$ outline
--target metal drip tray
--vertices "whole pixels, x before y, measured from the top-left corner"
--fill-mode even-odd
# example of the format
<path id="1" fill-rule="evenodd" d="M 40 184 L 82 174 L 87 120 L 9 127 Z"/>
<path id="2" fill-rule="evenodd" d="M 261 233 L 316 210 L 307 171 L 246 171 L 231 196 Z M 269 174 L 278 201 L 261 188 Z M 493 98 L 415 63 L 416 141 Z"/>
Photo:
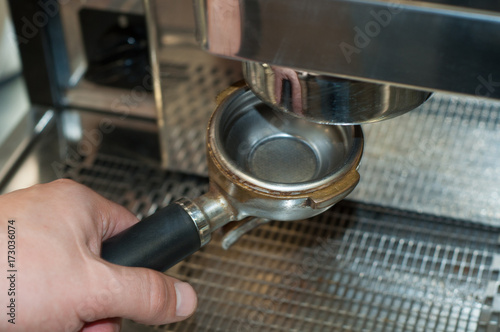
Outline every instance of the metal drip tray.
<path id="1" fill-rule="evenodd" d="M 166 326 L 148 327 L 126 321 L 123 331 L 393 331 L 498 331 L 500 316 L 500 228 L 344 201 L 318 217 L 298 222 L 274 222 L 254 230 L 228 251 L 221 249 L 221 234 L 216 234 L 208 246 L 171 269 L 168 274 L 190 282 L 199 293 L 199 307 L 195 315 L 186 321 Z M 208 188 L 205 178 L 166 172 L 126 158 L 98 154 L 91 165 L 85 162 L 68 168 L 67 175 L 91 187 L 105 196 L 122 204 L 141 217 L 181 196 L 195 197 Z"/>

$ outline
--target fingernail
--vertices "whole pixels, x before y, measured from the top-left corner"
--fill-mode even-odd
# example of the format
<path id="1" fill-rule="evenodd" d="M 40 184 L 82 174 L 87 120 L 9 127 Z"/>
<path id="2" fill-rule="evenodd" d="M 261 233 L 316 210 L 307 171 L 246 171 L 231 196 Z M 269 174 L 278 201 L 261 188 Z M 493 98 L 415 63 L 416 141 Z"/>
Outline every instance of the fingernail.
<path id="1" fill-rule="evenodd" d="M 196 308 L 197 302 L 197 297 L 195 292 L 191 285 L 187 283 L 183 282 L 178 282 L 174 284 L 176 295 L 176 316 L 185 317 L 189 316 L 193 313 Z"/>

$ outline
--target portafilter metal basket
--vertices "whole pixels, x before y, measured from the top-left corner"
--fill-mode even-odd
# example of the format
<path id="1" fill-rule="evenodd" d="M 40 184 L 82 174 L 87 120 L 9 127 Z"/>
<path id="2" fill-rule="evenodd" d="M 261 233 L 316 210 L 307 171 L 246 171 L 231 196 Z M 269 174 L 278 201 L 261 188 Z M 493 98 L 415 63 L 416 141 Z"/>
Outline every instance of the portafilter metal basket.
<path id="1" fill-rule="evenodd" d="M 199 249 L 210 241 L 212 232 L 233 221 L 253 220 L 249 217 L 286 221 L 305 219 L 323 212 L 348 195 L 355 187 L 360 179 L 357 170 L 362 155 L 363 139 L 361 126 L 334 126 L 317 124 L 277 112 L 262 102 L 246 85 L 238 84 L 223 92 L 218 98 L 218 105 L 209 122 L 207 137 L 207 147 L 210 188 L 207 193 L 193 200 L 184 198 L 164 208 L 130 228 L 103 243 L 102 258 L 119 265 L 146 267 L 163 271 Z"/>

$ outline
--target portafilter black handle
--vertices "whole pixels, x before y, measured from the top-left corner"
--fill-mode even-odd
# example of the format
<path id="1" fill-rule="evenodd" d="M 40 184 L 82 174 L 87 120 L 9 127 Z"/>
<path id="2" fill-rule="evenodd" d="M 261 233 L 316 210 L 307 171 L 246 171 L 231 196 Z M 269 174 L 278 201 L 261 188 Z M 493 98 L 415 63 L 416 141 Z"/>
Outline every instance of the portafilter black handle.
<path id="1" fill-rule="evenodd" d="M 101 253 L 102 258 L 112 263 L 125 266 L 150 268 L 159 271 L 164 271 L 171 267 L 188 256 L 200 249 L 201 245 L 200 233 L 197 224 L 180 204 L 173 203 L 141 221 L 111 238 L 103 242 Z"/>

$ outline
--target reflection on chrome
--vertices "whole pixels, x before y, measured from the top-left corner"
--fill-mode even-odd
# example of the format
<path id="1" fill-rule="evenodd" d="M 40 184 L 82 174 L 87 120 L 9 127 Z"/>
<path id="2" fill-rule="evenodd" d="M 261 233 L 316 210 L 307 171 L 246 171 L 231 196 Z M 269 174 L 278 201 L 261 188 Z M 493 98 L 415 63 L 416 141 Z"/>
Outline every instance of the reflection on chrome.
<path id="1" fill-rule="evenodd" d="M 244 62 L 244 73 L 245 79 L 253 91 L 265 102 L 275 108 L 298 117 L 303 117 L 314 122 L 328 124 L 357 124 L 375 122 L 395 117 L 414 109 L 428 99 L 431 93 L 427 92 L 397 87 L 385 84 L 370 83 L 345 79 L 317 74 L 254 62 Z"/>

